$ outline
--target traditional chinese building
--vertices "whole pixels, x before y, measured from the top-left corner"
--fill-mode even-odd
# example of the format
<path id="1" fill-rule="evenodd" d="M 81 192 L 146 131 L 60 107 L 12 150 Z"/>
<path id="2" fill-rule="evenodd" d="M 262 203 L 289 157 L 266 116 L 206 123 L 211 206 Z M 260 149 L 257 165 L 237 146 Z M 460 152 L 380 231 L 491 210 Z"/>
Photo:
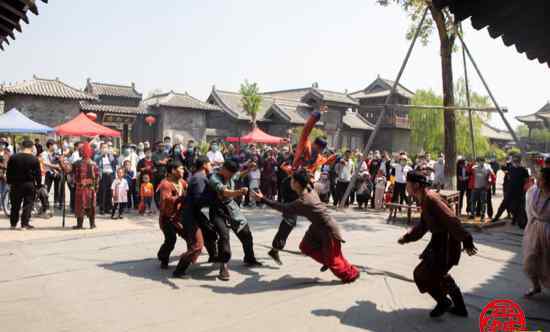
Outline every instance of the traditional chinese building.
<path id="1" fill-rule="evenodd" d="M 32 80 L 6 85 L 0 86 L 0 98 L 4 103 L 4 109 L 0 111 L 6 111 L 15 108 L 30 118 L 40 123 L 53 127 L 57 126 L 77 116 L 80 112 L 81 102 L 89 102 L 96 101 L 98 97 L 82 91 L 67 84 L 58 79 L 51 79 L 39 78 L 34 75 Z"/>
<path id="2" fill-rule="evenodd" d="M 156 117 L 156 130 L 157 134 L 156 139 L 159 140 L 166 136 L 170 136 L 176 141 L 186 141 L 190 139 L 197 141 L 201 141 L 206 139 L 207 125 L 207 117 L 210 112 L 219 112 L 220 108 L 214 105 L 199 100 L 191 96 L 187 93 L 178 93 L 171 91 L 167 93 L 153 95 L 152 97 L 145 99 L 143 103 L 149 115 Z M 221 125 L 227 126 L 230 124 L 226 123 Z"/>
<path id="3" fill-rule="evenodd" d="M 490 144 L 497 146 L 502 149 L 511 147 L 511 146 L 515 145 L 514 139 L 509 131 L 497 128 L 486 123 L 482 123 L 480 134 L 484 137 L 488 139 Z"/>
<path id="4" fill-rule="evenodd" d="M 121 142 L 115 142 L 125 144 L 139 139 L 143 136 L 150 136 L 155 133 L 147 133 L 147 130 L 154 131 L 154 128 L 149 128 L 143 124 L 146 111 L 141 103 L 142 99 L 142 94 L 137 91 L 134 83 L 127 85 L 94 82 L 90 79 L 87 79 L 85 92 L 96 97 L 94 101 L 82 101 L 80 104 L 81 111 L 87 113 L 95 113 L 97 116 L 97 122 L 116 130 L 122 133 Z"/>
<path id="5" fill-rule="evenodd" d="M 318 126 L 326 132 L 329 144 L 332 148 L 362 148 L 373 128 L 371 124 L 357 112 L 358 102 L 345 93 L 319 89 L 315 83 L 312 87 L 268 92 L 262 94 L 262 101 L 257 118 L 257 123 L 259 127 L 270 134 L 282 137 L 287 137 L 293 128 L 303 126 L 311 112 L 319 109 L 321 105 L 327 105 L 329 110 L 324 114 Z M 242 97 L 239 93 L 220 90 L 214 87 L 207 101 L 220 107 L 220 111 L 207 113 L 207 138 L 212 139 L 230 136 L 240 136 L 250 131 L 251 127 L 251 118 L 245 111 L 242 104 Z"/>
<path id="6" fill-rule="evenodd" d="M 0 2 L 0 50 L 4 50 L 4 46 L 10 44 L 9 38 L 15 41 L 15 31 L 22 32 L 21 22 L 29 24 L 28 11 L 32 12 L 35 16 L 39 14 L 37 5 L 35 0 L 5 1 L 6 0 Z M 42 0 L 42 2 L 47 3 L 47 0 Z"/>
<path id="7" fill-rule="evenodd" d="M 402 150 L 409 151 L 411 130 L 408 115 L 409 111 L 405 109 L 389 108 L 382 121 L 381 126 L 373 145 L 373 149 L 383 150 L 396 152 Z M 394 82 L 378 76 L 376 80 L 369 85 L 364 89 L 351 93 L 350 96 L 359 101 L 359 113 L 372 123 L 376 123 L 384 108 L 383 106 L 387 97 L 390 93 Z M 390 104 L 396 104 L 409 105 L 414 95 L 412 91 L 399 84 Z"/>

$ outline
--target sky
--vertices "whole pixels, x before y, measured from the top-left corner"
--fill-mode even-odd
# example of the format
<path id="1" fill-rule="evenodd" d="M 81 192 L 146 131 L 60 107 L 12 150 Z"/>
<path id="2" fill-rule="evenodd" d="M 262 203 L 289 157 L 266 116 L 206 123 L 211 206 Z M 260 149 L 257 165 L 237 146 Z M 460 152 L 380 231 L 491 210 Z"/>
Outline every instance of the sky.
<path id="1" fill-rule="evenodd" d="M 123 84 L 135 82 L 137 89 L 145 95 L 152 90 L 186 92 L 205 101 L 214 85 L 219 89 L 236 91 L 245 79 L 258 83 L 262 91 L 307 87 L 316 81 L 322 89 L 353 92 L 364 88 L 378 76 L 394 80 L 410 43 L 404 38 L 411 21 L 398 6 L 381 7 L 373 0 L 282 0 L 274 1 L 242 0 L 93 0 L 50 0 L 49 4 L 39 3 L 40 16 L 30 15 L 31 25 L 23 25 L 23 32 L 0 56 L 0 84 L 33 79 L 33 75 L 48 78 L 58 78 L 74 87 L 83 88 L 88 77 L 95 81 Z M 509 108 L 507 117 L 515 125 L 520 124 L 512 117 L 534 113 L 550 99 L 550 67 L 531 61 L 513 47 L 506 47 L 500 39 L 492 39 L 485 30 L 475 31 L 468 20 L 465 25 L 466 41 L 501 106 Z M 401 81 L 408 89 L 431 89 L 441 94 L 441 76 L 437 35 L 427 46 L 417 45 Z M 455 78 L 461 77 L 463 72 L 461 53 L 456 53 L 453 59 Z M 473 91 L 486 93 L 470 65 L 469 74 Z M 496 126 L 504 128 L 496 113 L 490 121 Z"/>

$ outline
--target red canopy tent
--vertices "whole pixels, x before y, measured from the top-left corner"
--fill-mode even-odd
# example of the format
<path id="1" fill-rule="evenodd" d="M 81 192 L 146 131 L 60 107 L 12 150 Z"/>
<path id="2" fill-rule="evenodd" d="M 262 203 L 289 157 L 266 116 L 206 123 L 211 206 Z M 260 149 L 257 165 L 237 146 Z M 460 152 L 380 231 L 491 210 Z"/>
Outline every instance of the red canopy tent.
<path id="1" fill-rule="evenodd" d="M 227 142 L 236 143 L 247 143 L 245 144 L 251 143 L 274 144 L 279 144 L 284 143 L 285 139 L 280 137 L 272 136 L 266 133 L 257 127 L 247 134 L 241 137 L 227 137 L 226 140 Z"/>
<path id="2" fill-rule="evenodd" d="M 55 128 L 56 134 L 62 136 L 81 136 L 92 137 L 99 136 L 120 137 L 121 133 L 117 131 L 101 125 L 89 119 L 84 113 L 80 113 L 77 117 Z"/>

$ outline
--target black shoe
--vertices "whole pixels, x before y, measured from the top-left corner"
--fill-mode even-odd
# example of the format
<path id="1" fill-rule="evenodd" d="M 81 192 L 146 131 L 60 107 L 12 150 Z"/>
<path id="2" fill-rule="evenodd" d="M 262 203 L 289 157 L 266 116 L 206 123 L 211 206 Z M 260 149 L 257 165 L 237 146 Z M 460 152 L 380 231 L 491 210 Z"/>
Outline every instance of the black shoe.
<path id="1" fill-rule="evenodd" d="M 324 272 L 328 270 L 330 268 L 328 266 L 324 265 L 323 265 L 320 270 L 320 272 Z"/>
<path id="2" fill-rule="evenodd" d="M 220 266 L 220 270 L 219 273 L 218 278 L 223 281 L 228 281 L 230 280 L 230 276 L 228 267 L 226 263 L 222 263 Z"/>
<path id="3" fill-rule="evenodd" d="M 465 307 L 461 308 L 457 307 L 458 306 L 453 306 L 450 310 L 449 308 L 449 313 L 450 313 L 457 316 L 462 317 L 468 317 L 468 312 L 466 308 Z"/>
<path id="4" fill-rule="evenodd" d="M 21 227 L 28 230 L 36 228 L 35 227 L 29 224 L 25 225 Z"/>
<path id="5" fill-rule="evenodd" d="M 244 261 L 245 266 L 250 267 L 259 267 L 263 266 L 263 264 L 255 259 L 251 260 Z"/>
<path id="6" fill-rule="evenodd" d="M 430 313 L 430 317 L 435 318 L 440 317 L 448 311 L 451 307 L 452 303 L 448 298 L 444 298 L 444 300 L 440 301 L 436 306 Z"/>
<path id="7" fill-rule="evenodd" d="M 186 271 L 188 267 L 190 264 L 190 262 L 180 260 L 176 268 L 173 272 L 172 276 L 175 278 L 180 278 L 186 275 Z"/>
<path id="8" fill-rule="evenodd" d="M 83 229 L 83 226 L 81 225 L 75 225 L 77 226 L 73 226 L 72 229 L 74 230 L 78 230 Z"/>
<path id="9" fill-rule="evenodd" d="M 167 260 L 161 260 L 160 268 L 164 270 L 168 269 L 169 267 L 169 261 Z"/>
<path id="10" fill-rule="evenodd" d="M 208 260 L 208 263 L 215 263 L 219 262 L 218 257 L 216 256 L 210 256 Z"/>
<path id="11" fill-rule="evenodd" d="M 269 251 L 268 254 L 280 267 L 281 265 L 282 267 L 283 263 L 280 258 L 279 254 L 280 253 L 276 250 L 273 249 Z"/>

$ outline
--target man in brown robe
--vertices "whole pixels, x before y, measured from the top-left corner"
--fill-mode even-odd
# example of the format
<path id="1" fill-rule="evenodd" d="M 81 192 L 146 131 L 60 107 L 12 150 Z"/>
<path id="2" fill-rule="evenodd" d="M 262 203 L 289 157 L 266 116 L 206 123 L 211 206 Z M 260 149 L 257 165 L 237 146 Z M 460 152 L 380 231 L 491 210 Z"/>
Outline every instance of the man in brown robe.
<path id="1" fill-rule="evenodd" d="M 465 317 L 468 315 L 461 292 L 454 280 L 448 273 L 453 266 L 458 265 L 461 253 L 461 244 L 469 256 L 474 255 L 478 252 L 474 245 L 472 236 L 463 227 L 460 221 L 439 195 L 427 188 L 431 185 L 424 174 L 416 171 L 407 173 L 407 191 L 416 201 L 422 210 L 421 219 L 410 231 L 398 240 L 399 245 L 420 240 L 428 231 L 433 234 L 427 247 L 420 256 L 421 262 L 414 271 L 414 280 L 421 293 L 429 293 L 437 303 L 436 307 L 430 313 L 430 317 L 439 317 L 448 311 L 456 315 Z M 446 296 L 451 296 L 452 302 Z"/>
<path id="2" fill-rule="evenodd" d="M 82 159 L 76 162 L 68 169 L 65 170 L 66 172 L 72 168 L 72 173 L 74 177 L 75 187 L 75 215 L 77 219 L 77 225 L 72 228 L 74 229 L 82 229 L 83 225 L 84 217 L 87 216 L 90 223 L 90 229 L 95 228 L 96 204 L 96 194 L 99 183 L 99 169 L 95 162 L 92 159 L 93 150 L 88 142 L 87 142 L 82 145 L 80 151 Z"/>

